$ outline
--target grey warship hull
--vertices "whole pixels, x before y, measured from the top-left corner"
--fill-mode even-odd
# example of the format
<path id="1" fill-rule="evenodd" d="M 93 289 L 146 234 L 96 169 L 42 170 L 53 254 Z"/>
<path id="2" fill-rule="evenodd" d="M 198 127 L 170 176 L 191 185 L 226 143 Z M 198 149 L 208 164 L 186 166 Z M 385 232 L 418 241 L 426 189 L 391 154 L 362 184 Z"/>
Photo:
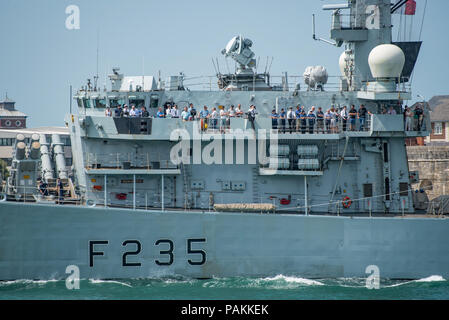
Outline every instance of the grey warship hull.
<path id="1" fill-rule="evenodd" d="M 382 278 L 412 279 L 435 275 L 449 277 L 449 249 L 446 244 L 449 240 L 449 220 L 444 218 L 396 217 L 381 218 L 286 214 L 228 213 L 175 211 L 147 211 L 111 208 L 88 208 L 84 207 L 10 203 L 2 202 L 0 208 L 0 280 L 25 279 L 65 279 L 67 267 L 73 265 L 80 269 L 80 278 L 107 279 L 182 276 L 200 278 L 239 276 L 256 277 L 279 275 L 297 275 L 310 278 L 367 277 L 366 268 L 373 265 L 378 267 Z"/>
<path id="2" fill-rule="evenodd" d="M 259 277 L 282 274 L 314 278 L 365 277 L 374 267 L 382 278 L 419 278 L 435 275 L 449 277 L 449 223 L 447 218 L 428 215 L 419 217 L 415 209 L 421 208 L 425 192 L 415 193 L 419 174 L 408 169 L 405 139 L 423 138 L 431 133 L 429 110 L 405 108 L 404 101 L 411 100 L 409 78 L 417 58 L 421 42 L 393 43 L 390 0 L 352 0 L 344 5 L 327 5 L 332 11 L 331 43 L 343 50 L 338 63 L 342 74 L 329 83 L 324 66 L 309 66 L 303 76 L 282 75 L 280 84 L 273 83 L 269 70 L 258 74 L 251 39 L 236 35 L 221 52 L 236 61 L 236 73 L 223 74 L 216 68 L 218 90 L 212 89 L 212 78 L 208 77 L 209 89 L 205 88 L 202 77 L 169 76 L 166 81 L 150 76 L 125 76 L 114 67 L 110 89 L 102 90 L 89 81 L 74 94 L 78 111 L 64 118 L 70 137 L 73 159 L 69 170 L 64 156 L 63 143 L 58 135 L 33 135 L 27 148 L 25 137 L 17 136 L 11 170 L 5 189 L 0 195 L 0 280 L 29 279 L 65 279 L 72 270 L 79 270 L 79 278 L 141 278 L 179 275 L 198 278 L 242 276 Z M 302 88 L 297 79 L 303 79 L 307 86 Z M 203 90 L 190 90 L 200 84 Z M 259 208 L 266 213 L 251 212 Z"/>

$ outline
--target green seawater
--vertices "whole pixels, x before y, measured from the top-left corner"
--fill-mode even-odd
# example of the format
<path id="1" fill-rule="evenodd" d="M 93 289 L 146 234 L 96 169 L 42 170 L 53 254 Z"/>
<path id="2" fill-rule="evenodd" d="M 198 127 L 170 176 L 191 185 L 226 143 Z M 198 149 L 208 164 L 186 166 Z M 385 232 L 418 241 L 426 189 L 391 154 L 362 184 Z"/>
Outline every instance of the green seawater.
<path id="1" fill-rule="evenodd" d="M 179 300 L 260 300 L 292 300 L 365 299 L 399 300 L 404 299 L 449 299 L 449 282 L 439 276 L 433 276 L 423 279 L 411 281 L 396 281 L 381 279 L 379 289 L 367 289 L 365 279 L 352 278 L 336 279 L 317 279 L 313 280 L 279 275 L 275 277 L 261 278 L 216 278 L 204 280 L 181 278 L 138 279 L 116 280 L 80 280 L 78 290 L 67 290 L 65 281 L 41 281 L 21 280 L 0 282 L 0 299 L 41 299 L 45 300 L 88 299 L 120 299 Z"/>

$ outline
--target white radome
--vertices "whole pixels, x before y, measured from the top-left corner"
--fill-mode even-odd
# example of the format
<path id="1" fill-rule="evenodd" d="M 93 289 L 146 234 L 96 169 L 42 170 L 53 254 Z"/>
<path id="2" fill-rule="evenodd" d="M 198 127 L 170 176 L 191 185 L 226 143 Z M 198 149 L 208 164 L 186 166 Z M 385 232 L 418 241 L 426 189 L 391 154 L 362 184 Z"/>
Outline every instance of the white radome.
<path id="1" fill-rule="evenodd" d="M 405 56 L 402 50 L 398 46 L 391 44 L 383 44 L 379 45 L 372 49 L 369 55 L 368 60 L 371 72 L 374 78 L 395 78 L 400 77 L 405 63 Z"/>

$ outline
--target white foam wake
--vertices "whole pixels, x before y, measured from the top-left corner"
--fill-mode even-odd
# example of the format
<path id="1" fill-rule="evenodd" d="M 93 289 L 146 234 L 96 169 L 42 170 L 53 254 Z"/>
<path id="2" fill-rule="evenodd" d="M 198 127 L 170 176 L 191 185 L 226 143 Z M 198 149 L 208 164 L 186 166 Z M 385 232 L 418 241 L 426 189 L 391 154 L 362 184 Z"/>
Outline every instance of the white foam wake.
<path id="1" fill-rule="evenodd" d="M 20 280 L 1 281 L 0 282 L 0 286 L 4 286 L 18 284 L 33 284 L 44 285 L 48 283 L 62 281 L 60 280 L 54 280 L 56 279 L 48 280 L 34 280 L 22 279 L 18 279 Z"/>
<path id="2" fill-rule="evenodd" d="M 442 281 L 446 281 L 442 276 L 438 275 L 433 275 L 431 276 L 417 280 L 414 281 L 416 282 L 433 282 Z"/>
<path id="3" fill-rule="evenodd" d="M 318 281 L 299 277 L 287 276 L 282 275 L 278 275 L 274 277 L 263 278 L 262 280 L 269 281 L 284 281 L 288 283 L 294 283 L 306 285 L 324 285 L 324 284 Z"/>
<path id="4" fill-rule="evenodd" d="M 105 283 L 110 284 L 117 284 L 129 287 L 133 287 L 129 284 L 117 281 L 111 280 L 105 280 L 93 279 L 89 279 L 89 282 L 93 284 L 101 284 Z"/>

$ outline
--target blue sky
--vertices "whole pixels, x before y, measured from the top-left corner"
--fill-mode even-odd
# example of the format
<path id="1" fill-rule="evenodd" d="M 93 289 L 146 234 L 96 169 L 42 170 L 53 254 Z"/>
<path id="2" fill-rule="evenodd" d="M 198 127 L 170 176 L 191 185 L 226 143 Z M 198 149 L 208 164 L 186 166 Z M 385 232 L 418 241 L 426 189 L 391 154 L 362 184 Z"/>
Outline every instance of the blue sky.
<path id="1" fill-rule="evenodd" d="M 322 65 L 326 67 L 330 75 L 339 75 L 338 58 L 343 49 L 313 41 L 311 35 L 311 16 L 316 13 L 317 35 L 328 39 L 331 19 L 330 12 L 321 10 L 322 4 L 345 2 L 341 1 L 298 0 L 260 1 L 253 0 L 239 1 L 194 0 L 190 1 L 168 0 L 163 1 L 145 0 L 0 0 L 0 34 L 1 48 L 0 71 L 0 97 L 4 97 L 5 92 L 17 102 L 17 108 L 29 115 L 28 126 L 63 125 L 63 117 L 69 110 L 69 85 L 78 88 L 96 73 L 97 32 L 99 36 L 99 84 L 103 87 L 107 75 L 113 66 L 119 66 L 125 75 L 141 75 L 143 59 L 145 75 L 156 75 L 160 69 L 163 78 L 183 71 L 187 76 L 214 75 L 211 57 L 218 57 L 223 71 L 226 65 L 220 52 L 234 35 L 241 34 L 253 40 L 253 49 L 264 67 L 266 56 L 274 57 L 270 74 L 279 75 L 286 70 L 291 75 L 301 75 L 308 65 Z M 430 100 L 433 95 L 449 94 L 448 76 L 449 72 L 447 34 L 449 30 L 449 0 L 429 0 L 422 34 L 423 46 L 418 60 L 412 85 L 413 99 L 419 94 Z M 67 6 L 73 4 L 80 8 L 80 30 L 68 30 L 65 26 Z M 416 40 L 420 29 L 425 0 L 417 0 L 417 14 L 413 19 L 412 40 Z M 398 15 L 394 19 L 393 41 L 397 38 Z"/>

